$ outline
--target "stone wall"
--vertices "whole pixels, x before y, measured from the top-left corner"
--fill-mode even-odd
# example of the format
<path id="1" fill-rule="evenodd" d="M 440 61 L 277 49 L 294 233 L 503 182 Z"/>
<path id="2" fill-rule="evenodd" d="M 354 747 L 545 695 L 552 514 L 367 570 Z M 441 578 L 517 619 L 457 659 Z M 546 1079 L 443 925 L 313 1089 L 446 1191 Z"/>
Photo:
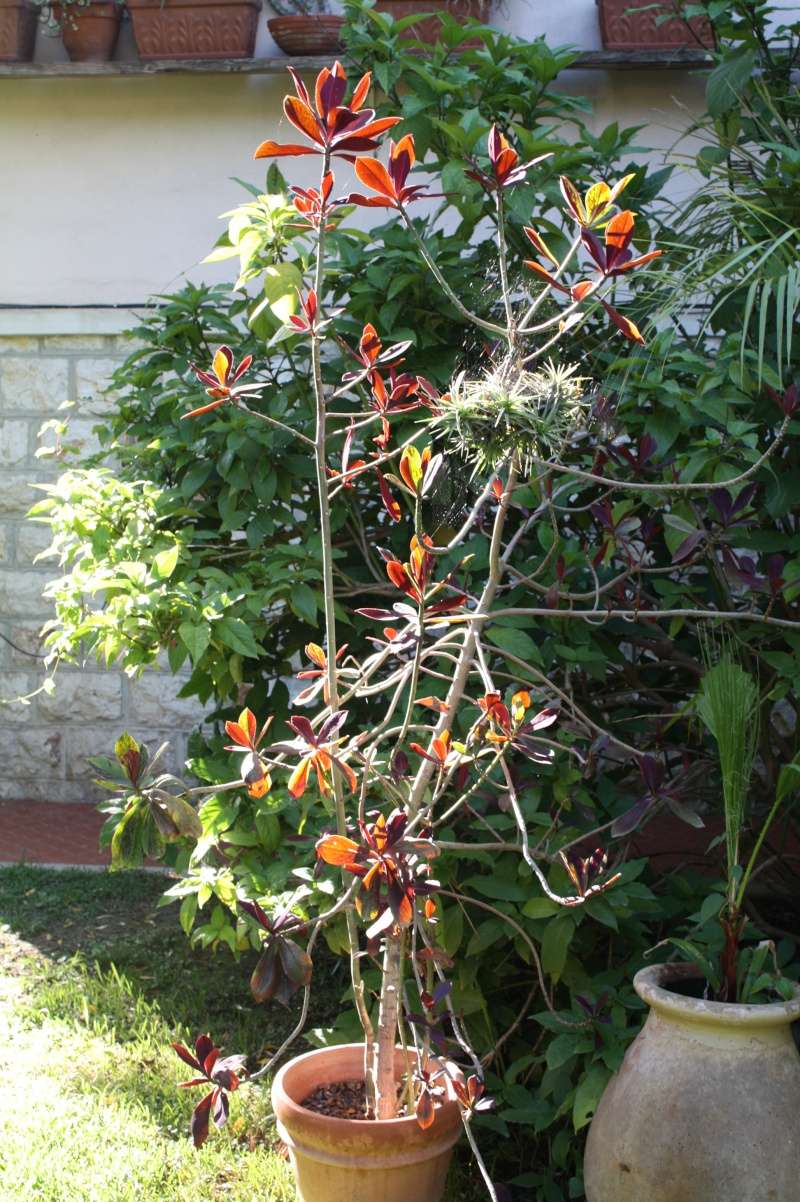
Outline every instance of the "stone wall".
<path id="1" fill-rule="evenodd" d="M 42 596 L 43 586 L 59 572 L 56 560 L 34 561 L 49 540 L 47 527 L 24 519 L 27 508 L 40 496 L 33 485 L 53 478 L 61 469 L 59 462 L 35 457 L 40 427 L 46 420 L 63 415 L 58 408 L 65 399 L 77 402 L 70 412 L 70 441 L 79 440 L 87 450 L 95 445 L 92 428 L 111 401 L 101 393 L 109 374 L 127 352 L 120 332 L 106 332 L 132 323 L 129 315 L 100 314 L 96 324 L 84 315 L 24 315 L 26 325 L 43 333 L 7 333 L 20 326 L 19 311 L 15 322 L 0 320 L 0 702 L 0 799 L 35 799 L 65 802 L 93 800 L 98 796 L 86 756 L 110 752 L 116 737 L 125 729 L 156 744 L 168 739 L 173 747 L 165 767 L 174 770 L 183 763 L 187 735 L 201 717 L 196 703 L 175 696 L 183 682 L 167 672 L 148 671 L 135 681 L 116 670 L 104 670 L 93 659 L 81 668 L 59 667 L 54 694 L 38 694 L 27 706 L 12 699 L 36 691 L 45 676 L 40 656 L 39 630 L 53 610 Z M 94 323 L 104 332 L 87 333 Z M 67 328 L 73 333 L 47 332 Z"/>

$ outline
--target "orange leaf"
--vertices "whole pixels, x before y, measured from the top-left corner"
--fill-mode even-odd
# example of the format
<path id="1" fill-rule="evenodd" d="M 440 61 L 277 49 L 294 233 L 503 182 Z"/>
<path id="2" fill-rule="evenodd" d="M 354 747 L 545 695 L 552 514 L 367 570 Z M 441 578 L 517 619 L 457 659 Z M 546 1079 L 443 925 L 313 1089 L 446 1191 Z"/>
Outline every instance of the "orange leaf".
<path id="1" fill-rule="evenodd" d="M 288 782 L 288 790 L 292 796 L 298 799 L 302 797 L 307 787 L 311 763 L 311 757 L 305 757 L 294 770 L 291 775 Z"/>
<path id="2" fill-rule="evenodd" d="M 331 834 L 319 840 L 316 849 L 318 857 L 328 864 L 335 866 L 346 866 L 351 863 L 358 849 L 358 844 L 345 836 L 335 834 Z"/>
<path id="3" fill-rule="evenodd" d="M 391 200 L 396 198 L 395 190 L 391 178 L 386 169 L 377 159 L 366 157 L 358 157 L 355 163 L 355 172 L 360 181 L 368 187 Z"/>
<path id="4" fill-rule="evenodd" d="M 317 121 L 310 107 L 297 97 L 287 96 L 284 100 L 284 111 L 287 117 L 298 130 L 315 142 L 320 143 L 320 133 Z"/>
<path id="5" fill-rule="evenodd" d="M 327 668 L 327 661 L 325 653 L 322 647 L 314 643 L 310 643 L 305 646 L 305 652 L 308 658 L 321 669 Z"/>
<path id="6" fill-rule="evenodd" d="M 368 71 L 361 79 L 354 90 L 349 106 L 354 111 L 358 111 L 361 107 L 369 90 L 371 83 L 371 72 Z"/>
<path id="7" fill-rule="evenodd" d="M 318 153 L 313 148 L 295 144 L 280 144 L 270 140 L 266 140 L 259 145 L 254 153 L 254 159 L 258 159 L 270 157 L 290 157 Z"/>

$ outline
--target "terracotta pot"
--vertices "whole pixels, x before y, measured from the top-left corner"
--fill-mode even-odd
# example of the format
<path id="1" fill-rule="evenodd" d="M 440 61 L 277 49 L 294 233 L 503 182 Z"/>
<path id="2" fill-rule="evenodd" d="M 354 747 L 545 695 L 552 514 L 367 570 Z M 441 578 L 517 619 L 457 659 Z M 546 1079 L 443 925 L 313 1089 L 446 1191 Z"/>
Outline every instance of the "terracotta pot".
<path id="1" fill-rule="evenodd" d="M 659 965 L 640 970 L 633 981 L 638 995 L 651 1007 L 647 1021 L 603 1095 L 589 1131 L 583 1175 L 587 1202 L 795 1202 L 800 1196 L 800 1060 L 789 1025 L 800 1016 L 800 988 L 792 1002 L 762 1005 L 743 1005 L 708 1002 L 671 991 L 669 987 L 699 979 L 693 965 Z"/>
<path id="2" fill-rule="evenodd" d="M 278 16 L 268 19 L 267 24 L 270 33 L 279 48 L 287 55 L 322 55 L 337 52 L 341 47 L 341 31 L 345 20 L 342 16 L 326 14 L 296 14 Z"/>
<path id="3" fill-rule="evenodd" d="M 53 7 L 53 15 L 61 26 L 62 40 L 71 62 L 105 62 L 111 59 L 115 50 L 120 27 L 122 12 L 121 6 L 108 0 L 93 0 L 87 7 L 75 7 L 71 5 L 65 9 L 56 3 Z"/>
<path id="4" fill-rule="evenodd" d="M 272 1101 L 280 1137 L 288 1147 L 300 1202 L 440 1202 L 453 1147 L 462 1131 L 458 1103 L 450 1099 L 437 1109 L 435 1121 L 427 1131 L 421 1130 L 414 1117 L 376 1121 L 361 1121 L 328 1117 L 304 1108 L 301 1103 L 317 1086 L 345 1080 L 363 1079 L 364 1047 L 360 1043 L 317 1050 L 293 1059 L 279 1071 L 272 1086 Z M 397 1073 L 404 1071 L 404 1052 L 396 1049 Z"/>
<path id="5" fill-rule="evenodd" d="M 659 16 L 676 11 L 676 0 L 665 0 L 662 12 L 653 7 L 655 0 L 597 0 L 599 7 L 600 26 L 603 45 L 606 49 L 626 50 L 647 49 L 670 49 L 680 47 L 713 47 L 714 43 L 711 27 L 706 18 L 693 18 L 688 24 L 678 17 L 658 23 Z"/>
<path id="6" fill-rule="evenodd" d="M 457 20 L 475 19 L 483 23 L 487 23 L 491 8 L 491 0 L 377 0 L 375 11 L 387 13 L 397 20 L 419 13 L 428 13 L 440 11 L 447 11 Z M 415 23 L 402 36 L 433 44 L 438 40 L 441 24 L 436 16 L 430 16 L 425 19 Z M 474 40 L 463 44 L 463 48 L 479 44 Z"/>
<path id="7" fill-rule="evenodd" d="M 127 0 L 139 56 L 144 61 L 163 59 L 212 59 L 253 57 L 260 0 Z"/>
<path id="8" fill-rule="evenodd" d="M 38 9 L 22 0 L 0 0 L 0 62 L 17 62 L 30 61 L 33 55 L 37 25 Z"/>

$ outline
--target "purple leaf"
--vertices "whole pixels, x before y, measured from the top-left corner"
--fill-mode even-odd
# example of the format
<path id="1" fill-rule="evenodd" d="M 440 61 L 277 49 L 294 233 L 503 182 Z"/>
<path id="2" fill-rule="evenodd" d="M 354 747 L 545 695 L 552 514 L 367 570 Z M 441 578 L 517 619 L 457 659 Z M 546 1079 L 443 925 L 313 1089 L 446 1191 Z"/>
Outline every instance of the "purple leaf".
<path id="1" fill-rule="evenodd" d="M 209 1114 L 214 1093 L 210 1092 L 197 1105 L 194 1110 L 190 1122 L 190 1133 L 193 1139 L 195 1148 L 200 1148 L 208 1137 L 209 1119 Z"/>
<path id="2" fill-rule="evenodd" d="M 614 838 L 630 834 L 636 829 L 647 812 L 655 803 L 655 799 L 648 795 L 640 799 L 627 811 L 615 820 L 611 828 L 611 834 Z"/>

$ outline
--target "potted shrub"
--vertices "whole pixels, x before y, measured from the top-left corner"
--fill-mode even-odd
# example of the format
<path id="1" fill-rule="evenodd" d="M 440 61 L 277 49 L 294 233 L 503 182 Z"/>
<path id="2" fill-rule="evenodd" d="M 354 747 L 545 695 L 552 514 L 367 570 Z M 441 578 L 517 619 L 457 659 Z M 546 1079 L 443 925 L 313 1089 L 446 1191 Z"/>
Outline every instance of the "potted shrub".
<path id="1" fill-rule="evenodd" d="M 30 61 L 34 50 L 38 12 L 37 7 L 28 0 L 0 0 L 0 62 L 19 62 Z"/>
<path id="2" fill-rule="evenodd" d="M 252 359 L 239 363 L 226 345 L 197 373 L 208 397 L 183 416 L 195 422 L 235 409 L 291 434 L 314 465 L 322 549 L 324 645 L 310 641 L 287 736 L 275 735 L 248 707 L 227 724 L 228 750 L 240 756 L 240 776 L 226 784 L 188 789 L 169 775 L 156 776 L 141 745 L 124 735 L 102 772 L 123 785 L 122 797 L 110 805 L 114 863 L 160 852 L 166 840 L 198 834 L 194 800 L 227 789 L 244 789 L 256 802 L 284 789 L 296 801 L 316 792 L 328 820 L 306 860 L 328 892 L 301 886 L 282 910 L 235 890 L 228 900 L 244 933 L 251 932 L 263 948 L 250 982 L 257 1001 L 303 999 L 294 1033 L 248 1081 L 272 1071 L 304 1026 L 312 982 L 314 945 L 322 929 L 342 918 L 350 961 L 353 1000 L 364 1035 L 359 1043 L 316 1050 L 286 1063 L 273 1082 L 274 1108 L 305 1202 L 439 1201 L 452 1146 L 463 1128 L 493 1200 L 498 1197 L 472 1134 L 471 1118 L 487 1106 L 483 1065 L 469 1044 L 450 994 L 447 956 L 438 938 L 444 909 L 457 896 L 434 875 L 443 851 L 471 872 L 469 854 L 498 843 L 461 843 L 446 836 L 480 788 L 503 796 L 517 826 L 520 872 L 558 905 L 575 908 L 617 882 L 600 848 L 585 857 L 572 848 L 557 857 L 568 892 L 555 888 L 530 841 L 511 761 L 536 775 L 555 753 L 547 732 L 559 720 L 557 707 L 536 702 L 522 677 L 501 693 L 491 679 L 483 648 L 484 621 L 500 589 L 508 557 L 501 549 L 524 517 L 514 500 L 519 483 L 544 456 L 554 459 L 587 418 L 586 384 L 570 367 L 524 365 L 532 346 L 551 347 L 586 315 L 577 313 L 595 296 L 616 330 L 635 343 L 641 332 L 606 298 L 616 273 L 648 263 L 661 252 L 633 255 L 633 215 L 615 204 L 631 177 L 612 187 L 599 182 L 583 197 L 567 179 L 562 183 L 569 222 L 582 224 L 594 276 L 571 289 L 559 280 L 578 250 L 578 240 L 551 269 L 531 260 L 540 295 L 517 301 L 506 279 L 505 196 L 545 155 L 526 163 L 496 127 L 470 169 L 497 221 L 501 287 L 495 319 L 472 313 L 450 287 L 408 211 L 426 192 L 408 179 L 416 158 L 411 134 L 390 145 L 388 169 L 373 156 L 381 136 L 399 122 L 365 107 L 371 79 L 366 73 L 349 96 L 345 73 L 338 63 L 320 72 L 311 93 L 291 68 L 297 95 L 285 97 L 284 112 L 298 134 L 292 143 L 263 142 L 257 159 L 317 155 L 319 185 L 294 189 L 297 214 L 315 250 L 295 307 L 276 336 L 311 357 L 317 432 L 312 438 L 251 404 L 264 385 L 244 382 Z M 435 281 L 467 320 L 498 343 L 497 359 L 484 373 L 461 373 L 446 395 L 405 366 L 409 343 L 386 345 L 369 323 L 351 350 L 354 368 L 337 383 L 324 382 L 324 343 L 336 330 L 337 312 L 321 309 L 328 235 L 344 205 L 386 208 L 407 226 Z M 333 523 L 352 486 L 375 488 L 390 522 L 406 522 L 409 551 L 405 562 L 385 553 L 387 607 L 357 611 L 378 629 L 362 659 L 341 645 L 339 601 L 333 590 Z M 190 1084 L 208 1086 L 191 1120 L 195 1144 L 228 1118 L 228 1094 L 241 1084 L 242 1061 L 220 1055 L 208 1035 L 200 1035 L 194 1050 L 175 1048 L 196 1074 Z M 446 545 L 434 543 L 426 504 L 449 457 L 470 462 L 482 485 L 470 512 Z M 486 568 L 465 590 L 458 547 L 485 522 Z M 510 924 L 532 964 L 538 963 L 536 947 L 521 925 L 491 903 L 475 897 L 478 913 Z M 373 715 L 362 730 L 349 721 L 348 700 L 370 696 Z M 392 418 L 415 411 L 423 428 L 395 444 Z M 571 323 L 562 311 L 536 319 L 539 305 L 554 292 L 568 293 Z M 353 164 L 362 191 L 339 194 L 334 178 L 343 162 Z M 553 263 L 546 242 L 531 228 L 526 233 L 538 255 Z M 377 986 L 368 990 L 363 965 L 377 969 Z M 348 397 L 360 423 L 339 412 Z"/>
<path id="3" fill-rule="evenodd" d="M 800 1148 L 795 1128 L 800 1099 L 800 1060 L 790 1027 L 800 1016 L 800 989 L 780 975 L 770 944 L 747 945 L 744 900 L 756 861 L 775 814 L 800 782 L 800 758 L 780 771 L 775 799 L 745 864 L 740 854 L 748 788 L 758 743 L 759 686 L 726 649 L 704 677 L 696 708 L 718 746 L 724 803 L 727 886 L 724 897 L 711 895 L 709 912 L 717 911 L 706 947 L 696 939 L 669 939 L 691 963 L 668 963 L 642 969 L 634 979 L 635 990 L 650 1009 L 647 1020 L 601 1100 L 590 1130 L 584 1163 L 587 1202 L 666 1202 L 680 1196 L 682 1202 L 760 1202 L 769 1197 L 785 1199 L 795 1196 L 800 1175 Z"/>
<path id="4" fill-rule="evenodd" d="M 127 0 L 139 57 L 144 61 L 164 59 L 193 60 L 253 57 L 258 17 L 262 0 Z"/>
<path id="5" fill-rule="evenodd" d="M 287 55 L 314 55 L 335 54 L 341 46 L 341 33 L 344 22 L 343 16 L 330 13 L 327 8 L 326 0 L 270 0 L 270 4 L 276 15 L 268 19 L 267 24 L 270 33 L 279 48 Z"/>
<path id="6" fill-rule="evenodd" d="M 116 47 L 122 16 L 122 0 L 62 0 L 62 2 L 45 5 L 44 10 L 49 28 L 60 31 L 63 43 L 71 61 L 80 62 L 105 62 L 112 58 Z"/>
<path id="7" fill-rule="evenodd" d="M 682 47 L 701 49 L 714 47 L 713 31 L 708 19 L 683 10 L 697 7 L 688 5 L 685 0 L 633 0 L 597 0 L 603 48 L 614 50 L 671 49 Z"/>

